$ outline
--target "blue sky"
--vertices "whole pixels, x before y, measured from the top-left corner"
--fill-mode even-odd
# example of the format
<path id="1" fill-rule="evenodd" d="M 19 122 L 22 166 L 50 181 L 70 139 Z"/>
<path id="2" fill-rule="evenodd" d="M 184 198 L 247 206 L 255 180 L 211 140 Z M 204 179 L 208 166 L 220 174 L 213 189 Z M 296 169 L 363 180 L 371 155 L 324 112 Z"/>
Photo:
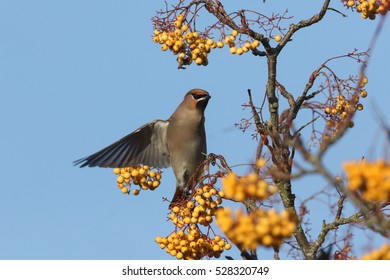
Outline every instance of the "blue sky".
<path id="1" fill-rule="evenodd" d="M 40 1 L 0 0 L 0 124 L 2 131 L 0 150 L 0 218 L 1 222 L 0 259 L 171 259 L 153 240 L 158 235 L 167 235 L 174 229 L 166 220 L 168 204 L 161 201 L 162 196 L 171 197 L 174 191 L 175 180 L 171 170 L 165 170 L 161 187 L 153 192 L 142 192 L 138 197 L 122 195 L 116 187 L 115 176 L 110 169 L 80 169 L 72 166 L 72 161 L 95 152 L 151 120 L 168 118 L 188 90 L 195 87 L 207 89 L 212 96 L 206 114 L 209 152 L 224 155 L 230 165 L 252 162 L 256 145 L 249 132 L 244 134 L 233 126 L 250 113 L 240 107 L 247 99 L 246 90 L 250 88 L 258 105 L 265 88 L 266 72 L 264 60 L 248 55 L 240 57 L 228 54 L 227 48 L 211 54 L 208 67 L 190 67 L 185 71 L 176 69 L 176 60 L 171 54 L 160 52 L 160 47 L 151 41 L 152 27 L 151 18 L 156 10 L 164 6 L 164 1 Z M 350 17 L 343 18 L 333 12 L 322 22 L 314 27 L 298 33 L 279 58 L 279 80 L 293 93 L 302 90 L 311 72 L 328 57 L 350 52 L 354 48 L 365 50 L 377 22 L 363 21 L 359 15 L 346 12 Z M 388 20 L 383 29 L 368 69 L 369 84 L 365 110 L 358 114 L 355 126 L 326 158 L 336 175 L 343 159 L 375 158 L 384 152 L 384 138 L 373 117 L 372 101 L 376 101 L 383 112 L 387 112 L 390 99 L 387 90 L 389 63 L 389 41 L 384 35 L 390 33 Z M 296 21 L 309 16 L 321 6 L 317 3 L 301 0 L 288 7 Z M 296 183 L 298 201 L 324 185 L 315 177 Z M 242 1 L 243 5 L 267 12 L 273 9 L 284 10 L 282 3 L 271 1 L 266 6 L 260 1 Z M 320 206 L 311 203 L 313 215 L 313 232 L 317 232 L 323 219 L 331 219 L 330 215 L 319 212 Z M 340 73 L 355 74 L 358 68 L 354 64 L 339 63 Z M 358 252 L 363 252 L 367 242 L 363 234 L 356 244 Z M 261 258 L 272 258 L 271 251 L 260 249 Z M 233 250 L 228 254 L 237 257 L 237 252 Z M 343 10 L 337 1 L 334 6 Z"/>

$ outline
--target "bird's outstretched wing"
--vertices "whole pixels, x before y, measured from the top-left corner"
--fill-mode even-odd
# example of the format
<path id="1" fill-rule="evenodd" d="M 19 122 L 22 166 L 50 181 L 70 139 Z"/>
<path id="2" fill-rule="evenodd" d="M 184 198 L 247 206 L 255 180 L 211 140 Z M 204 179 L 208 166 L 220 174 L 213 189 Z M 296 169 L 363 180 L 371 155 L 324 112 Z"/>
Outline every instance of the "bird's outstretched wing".
<path id="1" fill-rule="evenodd" d="M 166 140 L 166 136 L 168 121 L 159 120 L 155 120 L 142 126 L 133 132 L 107 147 L 87 157 L 74 161 L 74 165 L 80 165 L 80 167 L 108 167 L 112 168 L 119 167 L 125 167 L 142 164 L 157 168 L 165 168 L 170 166 L 170 160 L 168 148 Z"/>

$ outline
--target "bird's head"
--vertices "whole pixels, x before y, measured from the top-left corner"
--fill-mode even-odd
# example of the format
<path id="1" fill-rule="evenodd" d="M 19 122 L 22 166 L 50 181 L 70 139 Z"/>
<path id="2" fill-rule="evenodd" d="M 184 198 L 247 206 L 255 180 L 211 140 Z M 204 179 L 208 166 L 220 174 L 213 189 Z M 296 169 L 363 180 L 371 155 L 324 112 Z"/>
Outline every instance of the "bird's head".
<path id="1" fill-rule="evenodd" d="M 201 110 L 205 110 L 209 100 L 211 97 L 207 91 L 200 89 L 192 89 L 186 94 L 184 98 L 184 102 L 189 106 L 194 109 L 196 108 Z"/>

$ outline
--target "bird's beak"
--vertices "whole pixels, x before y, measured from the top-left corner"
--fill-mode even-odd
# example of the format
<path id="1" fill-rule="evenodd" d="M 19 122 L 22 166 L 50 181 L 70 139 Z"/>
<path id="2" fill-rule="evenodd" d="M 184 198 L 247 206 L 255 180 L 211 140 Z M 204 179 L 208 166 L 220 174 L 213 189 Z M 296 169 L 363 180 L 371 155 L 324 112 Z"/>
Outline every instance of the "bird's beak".
<path id="1" fill-rule="evenodd" d="M 203 97 L 198 100 L 204 100 L 209 101 L 207 100 L 211 99 L 211 96 L 209 95 L 207 95 Z"/>
<path id="2" fill-rule="evenodd" d="M 196 100 L 196 107 L 202 108 L 203 110 L 205 109 L 207 105 L 209 100 L 211 97 L 210 95 L 206 95 Z"/>

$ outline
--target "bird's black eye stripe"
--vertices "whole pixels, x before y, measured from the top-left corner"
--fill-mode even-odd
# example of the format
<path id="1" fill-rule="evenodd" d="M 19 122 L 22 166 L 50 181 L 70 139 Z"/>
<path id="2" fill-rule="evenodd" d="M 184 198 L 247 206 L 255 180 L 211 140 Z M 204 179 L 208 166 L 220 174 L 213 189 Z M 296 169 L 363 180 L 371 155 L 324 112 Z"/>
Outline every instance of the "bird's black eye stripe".
<path id="1" fill-rule="evenodd" d="M 197 100 L 205 96 L 205 95 L 196 94 L 192 94 L 193 98 Z"/>

